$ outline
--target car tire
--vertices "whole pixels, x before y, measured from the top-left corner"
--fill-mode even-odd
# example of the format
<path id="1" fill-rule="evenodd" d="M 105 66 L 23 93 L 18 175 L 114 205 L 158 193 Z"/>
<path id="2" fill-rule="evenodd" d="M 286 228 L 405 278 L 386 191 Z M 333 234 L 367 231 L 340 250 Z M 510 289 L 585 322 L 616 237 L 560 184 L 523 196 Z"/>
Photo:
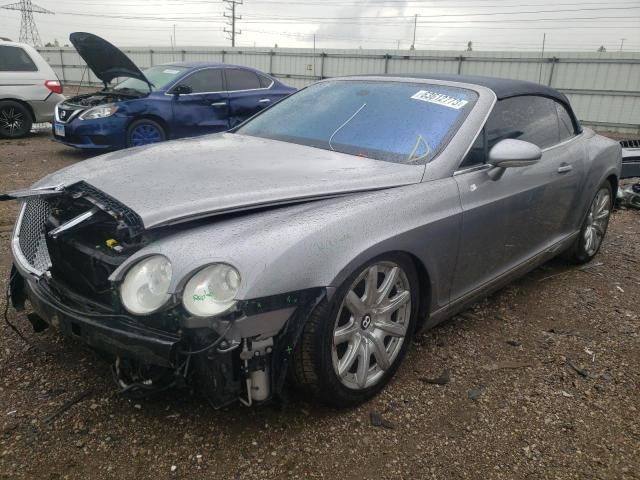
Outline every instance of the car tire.
<path id="1" fill-rule="evenodd" d="M 7 100 L 5 101 L 0 101 L 0 138 L 18 138 L 26 136 L 31 130 L 32 124 L 32 118 L 31 113 L 26 106 L 16 101 Z"/>
<path id="2" fill-rule="evenodd" d="M 610 216 L 613 205 L 612 190 L 610 183 L 606 180 L 599 188 L 589 205 L 584 221 L 579 234 L 570 248 L 565 252 L 564 257 L 572 263 L 579 264 L 583 264 L 592 260 L 598 252 L 601 246 L 607 231 Z"/>
<path id="3" fill-rule="evenodd" d="M 402 254 L 387 254 L 369 261 L 350 275 L 336 291 L 331 300 L 324 299 L 315 309 L 308 320 L 294 351 L 289 375 L 295 386 L 307 391 L 326 404 L 341 408 L 357 405 L 371 398 L 390 381 L 403 359 L 412 339 L 419 309 L 419 284 L 417 272 L 411 258 Z M 376 284 L 375 294 L 370 297 L 368 288 L 375 276 Z M 397 307 L 391 311 L 390 300 L 397 301 Z M 381 313 L 387 307 L 391 312 Z"/>
<path id="4" fill-rule="evenodd" d="M 144 118 L 132 122 L 127 129 L 126 146 L 131 147 L 140 146 L 165 141 L 167 137 L 165 130 L 158 122 L 150 119 Z"/>

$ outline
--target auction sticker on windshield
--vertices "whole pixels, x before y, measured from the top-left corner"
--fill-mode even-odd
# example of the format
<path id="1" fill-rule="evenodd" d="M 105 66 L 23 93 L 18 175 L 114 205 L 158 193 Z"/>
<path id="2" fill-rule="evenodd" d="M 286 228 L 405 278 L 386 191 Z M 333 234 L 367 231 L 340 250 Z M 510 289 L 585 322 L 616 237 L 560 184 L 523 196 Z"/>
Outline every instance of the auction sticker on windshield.
<path id="1" fill-rule="evenodd" d="M 456 109 L 460 109 L 465 106 L 468 102 L 467 100 L 459 99 L 443 94 L 438 93 L 425 90 L 420 90 L 410 98 L 414 99 L 444 106 Z"/>

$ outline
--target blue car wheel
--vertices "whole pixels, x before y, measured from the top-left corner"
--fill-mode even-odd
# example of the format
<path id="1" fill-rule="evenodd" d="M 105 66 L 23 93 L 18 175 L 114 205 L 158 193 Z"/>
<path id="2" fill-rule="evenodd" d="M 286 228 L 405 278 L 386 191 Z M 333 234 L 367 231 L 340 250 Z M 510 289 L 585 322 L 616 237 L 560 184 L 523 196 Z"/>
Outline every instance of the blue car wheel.
<path id="1" fill-rule="evenodd" d="M 141 119 L 136 121 L 135 121 L 129 126 L 127 136 L 127 146 L 130 147 L 145 145 L 160 142 L 166 140 L 166 135 L 162 126 L 158 123 L 149 119 Z"/>

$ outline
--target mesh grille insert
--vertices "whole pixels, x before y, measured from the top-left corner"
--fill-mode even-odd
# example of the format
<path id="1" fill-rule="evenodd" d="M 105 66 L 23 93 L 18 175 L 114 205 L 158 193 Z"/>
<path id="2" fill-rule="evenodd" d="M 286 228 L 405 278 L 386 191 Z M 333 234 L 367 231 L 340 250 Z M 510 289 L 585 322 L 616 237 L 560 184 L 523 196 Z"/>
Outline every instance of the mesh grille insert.
<path id="1" fill-rule="evenodd" d="M 45 227 L 47 219 L 51 213 L 51 209 L 48 203 L 40 197 L 32 197 L 27 201 L 22 218 L 18 235 L 18 241 L 19 247 L 23 255 L 30 266 L 40 273 L 49 269 L 51 262 L 47 248 L 45 234 L 46 234 Z"/>

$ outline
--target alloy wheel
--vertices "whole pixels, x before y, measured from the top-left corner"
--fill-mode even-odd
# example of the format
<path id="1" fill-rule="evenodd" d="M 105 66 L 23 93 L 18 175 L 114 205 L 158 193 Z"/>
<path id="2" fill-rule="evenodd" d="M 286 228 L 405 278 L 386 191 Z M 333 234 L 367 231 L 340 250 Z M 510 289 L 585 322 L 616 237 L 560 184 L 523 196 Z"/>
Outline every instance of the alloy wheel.
<path id="1" fill-rule="evenodd" d="M 139 146 L 162 141 L 162 136 L 160 131 L 153 125 L 144 123 L 136 126 L 133 130 L 131 134 L 131 144 L 134 146 Z"/>
<path id="2" fill-rule="evenodd" d="M 16 110 L 14 107 L 6 107 L 0 111 L 0 129 L 9 136 L 14 136 L 18 132 L 22 132 L 25 126 L 25 122 L 24 113 Z"/>
<path id="3" fill-rule="evenodd" d="M 367 267 L 351 285 L 340 306 L 333 330 L 332 360 L 334 371 L 341 383 L 349 388 L 357 390 L 368 388 L 378 383 L 384 374 L 391 366 L 399 354 L 406 337 L 411 315 L 411 290 L 407 275 L 400 266 L 392 262 L 384 261 Z"/>
<path id="4" fill-rule="evenodd" d="M 597 252 L 606 231 L 609 219 L 611 207 L 611 201 L 609 191 L 605 188 L 601 188 L 596 195 L 592 203 L 587 217 L 586 226 L 584 233 L 584 245 L 585 251 L 589 256 L 593 256 Z"/>

